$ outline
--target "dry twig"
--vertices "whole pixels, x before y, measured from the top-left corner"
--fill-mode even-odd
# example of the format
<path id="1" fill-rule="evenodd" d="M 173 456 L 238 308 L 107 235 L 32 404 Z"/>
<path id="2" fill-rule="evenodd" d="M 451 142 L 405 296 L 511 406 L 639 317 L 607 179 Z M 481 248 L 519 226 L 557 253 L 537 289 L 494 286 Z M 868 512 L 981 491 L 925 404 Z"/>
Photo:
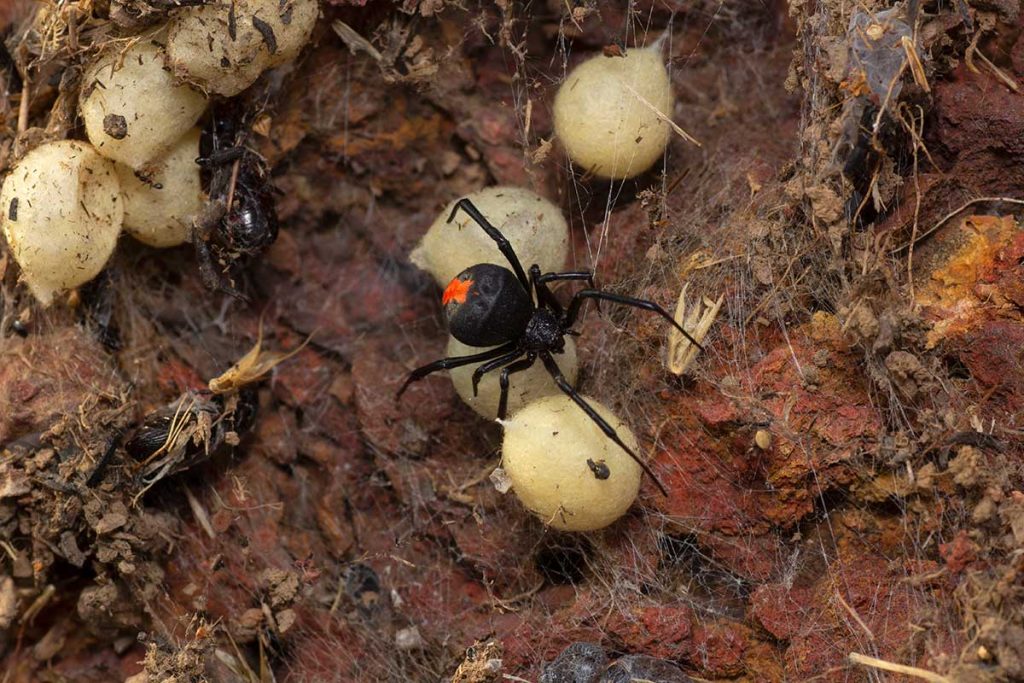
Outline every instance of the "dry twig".
<path id="1" fill-rule="evenodd" d="M 935 683 L 952 683 L 948 678 L 930 671 L 914 667 L 894 663 L 884 660 L 856 653 L 849 653 L 848 658 L 854 663 L 896 673 L 899 673 L 923 679 Z"/>

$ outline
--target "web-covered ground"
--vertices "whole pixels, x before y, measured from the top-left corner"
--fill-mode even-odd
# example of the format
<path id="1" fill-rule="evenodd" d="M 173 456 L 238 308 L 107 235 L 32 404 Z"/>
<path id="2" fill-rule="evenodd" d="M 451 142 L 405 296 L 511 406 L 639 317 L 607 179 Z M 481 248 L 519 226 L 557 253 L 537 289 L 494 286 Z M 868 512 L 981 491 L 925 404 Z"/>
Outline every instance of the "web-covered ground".
<path id="1" fill-rule="evenodd" d="M 890 3 L 548 3 L 480 5 L 328 2 L 312 47 L 297 66 L 268 76 L 248 103 L 266 117 L 254 142 L 273 168 L 283 232 L 240 282 L 249 304 L 203 289 L 190 248 L 159 252 L 123 241 L 104 283 L 85 292 L 77 309 L 36 310 L 4 259 L 0 387 L 1 632 L 5 681 L 111 681 L 146 672 L 138 681 L 210 681 L 539 680 L 543 666 L 574 641 L 597 643 L 612 657 L 639 653 L 671 661 L 698 680 L 900 680 L 900 675 L 850 661 L 851 652 L 964 680 L 1017 680 L 1024 675 L 1022 432 L 1024 425 L 1024 234 L 1016 223 L 1024 180 L 1024 104 L 1011 86 L 1024 78 L 1024 41 L 1016 3 L 921 4 L 916 20 L 882 13 Z M 553 533 L 487 480 L 499 457 L 500 429 L 464 407 L 443 375 L 420 382 L 397 404 L 393 395 L 408 370 L 443 355 L 446 336 L 434 285 L 406 256 L 446 202 L 490 183 L 527 186 L 561 205 L 573 231 L 572 267 L 594 267 L 604 287 L 674 306 L 684 282 L 691 297 L 723 298 L 721 313 L 690 376 L 680 379 L 665 370 L 666 325 L 639 313 L 589 314 L 580 340 L 581 388 L 628 419 L 670 495 L 664 499 L 648 481 L 630 515 L 601 533 Z M 633 182 L 603 184 L 573 171 L 551 136 L 550 98 L 570 67 L 609 44 L 649 42 L 666 31 L 677 105 L 672 118 L 702 143 L 673 139 L 662 164 Z M 257 425 L 238 446 L 136 498 L 135 464 L 118 450 L 100 478 L 90 477 L 117 432 L 225 370 L 255 342 L 262 321 L 265 346 L 284 351 L 312 341 L 260 385 Z M 860 53 L 873 22 L 897 36 L 910 23 L 924 76 L 917 82 L 903 43 Z M 2 149 L 8 163 L 19 110 L 8 101 Z M 15 5 L 8 19 L 15 37 L 33 8 Z M 50 105 L 39 94 L 32 125 L 46 124 Z M 10 328 L 14 318 L 30 321 L 24 339 Z M 331 27 L 336 20 L 349 27 L 347 44 Z M 501 658 L 499 673 L 475 664 Z"/>

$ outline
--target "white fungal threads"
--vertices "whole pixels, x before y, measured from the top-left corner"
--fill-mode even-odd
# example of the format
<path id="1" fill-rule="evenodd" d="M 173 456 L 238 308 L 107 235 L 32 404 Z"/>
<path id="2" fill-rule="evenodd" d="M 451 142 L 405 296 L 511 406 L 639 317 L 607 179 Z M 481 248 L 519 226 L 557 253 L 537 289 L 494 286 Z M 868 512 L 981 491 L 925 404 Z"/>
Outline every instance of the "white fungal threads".
<path id="1" fill-rule="evenodd" d="M 206 107 L 207 99 L 203 94 L 188 86 L 176 84 L 172 75 L 164 66 L 164 50 L 152 40 L 141 40 L 123 53 L 112 51 L 103 55 L 90 66 L 84 77 L 80 110 L 89 140 L 101 155 L 137 169 L 163 154 L 187 131 L 194 126 Z"/>
<path id="2" fill-rule="evenodd" d="M 500 369 L 483 375 L 478 386 L 478 394 L 474 397 L 472 389 L 472 373 L 479 365 L 470 365 L 449 370 L 451 380 L 458 394 L 466 404 L 483 417 L 491 420 L 496 419 L 500 397 Z M 512 415 L 529 403 L 542 397 L 562 393 L 539 358 L 531 368 L 510 375 L 507 414 Z M 575 383 L 578 370 L 578 363 L 575 341 L 570 337 L 565 337 L 565 353 L 552 355 L 561 370 L 571 384 Z M 451 357 L 479 353 L 485 349 L 466 345 L 450 336 L 446 356 Z"/>
<path id="3" fill-rule="evenodd" d="M 264 70 L 294 60 L 309 41 L 319 13 L 317 0 L 234 0 L 184 8 L 175 13 L 169 24 L 168 53 L 171 65 L 178 74 L 209 92 L 232 97 L 250 86 Z"/>
<path id="4" fill-rule="evenodd" d="M 194 160 L 199 156 L 200 130 L 195 127 L 182 137 L 165 156 L 150 164 L 141 173 L 123 165 L 116 165 L 124 202 L 124 229 L 140 241 L 154 247 L 172 247 L 188 241 L 192 218 L 202 210 L 205 198 L 201 188 L 199 167 Z"/>
<path id="5" fill-rule="evenodd" d="M 569 531 L 588 531 L 602 528 L 612 523 L 625 513 L 638 495 L 642 471 L 639 465 L 620 447 L 608 438 L 592 420 L 566 395 L 544 397 L 526 406 L 504 423 L 503 467 L 517 496 L 527 508 L 552 527 Z M 592 399 L 586 401 L 614 428 L 624 443 L 636 452 L 638 444 L 629 429 L 609 410 Z"/>
<path id="6" fill-rule="evenodd" d="M 522 188 L 498 186 L 484 189 L 466 196 L 480 211 L 510 242 L 525 271 L 536 262 L 544 273 L 561 270 L 568 255 L 568 226 L 558 207 L 542 197 Z M 467 267 L 480 263 L 492 263 L 507 268 L 511 267 L 494 242 L 464 211 L 457 212 L 451 224 L 447 222 L 455 204 L 454 200 L 441 213 L 410 256 L 410 260 L 421 269 L 429 271 L 442 288 Z"/>
<path id="7" fill-rule="evenodd" d="M 663 154 L 669 139 L 670 127 L 666 119 L 672 117 L 673 99 L 669 76 L 661 57 L 660 41 L 650 48 L 629 50 L 624 56 L 596 56 L 582 63 L 573 70 L 559 89 L 554 102 L 554 124 L 556 134 L 571 160 L 583 170 L 604 178 L 621 179 L 636 176 L 651 167 Z"/>
<path id="8" fill-rule="evenodd" d="M 11 171 L 0 190 L 0 223 L 11 251 L 31 292 L 45 306 L 50 305 L 55 295 L 89 281 L 101 271 L 112 253 L 122 226 L 123 206 L 119 183 L 113 162 L 101 157 L 90 145 L 77 141 L 58 141 L 44 144 L 28 153 Z"/>

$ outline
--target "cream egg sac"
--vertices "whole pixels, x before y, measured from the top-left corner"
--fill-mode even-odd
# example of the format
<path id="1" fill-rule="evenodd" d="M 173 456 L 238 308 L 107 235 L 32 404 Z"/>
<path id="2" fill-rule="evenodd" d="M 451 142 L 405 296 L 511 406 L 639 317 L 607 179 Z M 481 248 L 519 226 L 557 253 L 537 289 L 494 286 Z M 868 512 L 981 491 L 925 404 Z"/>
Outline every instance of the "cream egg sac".
<path id="1" fill-rule="evenodd" d="M 33 295 L 45 306 L 50 305 L 57 294 L 88 282 L 101 271 L 112 253 L 121 230 L 124 212 L 120 186 L 113 162 L 99 155 L 93 147 L 83 142 L 68 140 L 46 143 L 31 151 L 15 165 L 0 189 L 0 223 L 12 255 L 21 268 L 23 278 Z"/>
<path id="2" fill-rule="evenodd" d="M 101 155 L 138 170 L 168 151 L 198 120 L 206 108 L 207 97 L 190 86 L 176 83 L 172 73 L 164 66 L 164 48 L 154 40 L 141 39 L 124 52 L 109 50 L 87 67 L 83 82 L 80 111 L 89 140 Z"/>
<path id="3" fill-rule="evenodd" d="M 176 246 L 188 241 L 194 216 L 201 211 L 205 198 L 201 188 L 200 167 L 194 160 L 199 156 L 200 129 L 192 128 L 176 143 L 167 154 L 151 163 L 141 173 L 119 163 L 117 170 L 124 200 L 124 229 L 142 243 L 161 248 Z"/>
<path id="4" fill-rule="evenodd" d="M 588 531 L 603 528 L 624 515 L 638 495 L 642 471 L 639 465 L 619 446 L 609 439 L 591 419 L 566 395 L 552 395 L 535 400 L 504 422 L 502 465 L 516 495 L 524 505 L 548 525 L 565 531 Z M 626 445 L 636 452 L 638 443 L 628 428 L 606 407 L 588 397 L 587 402 L 613 427 Z"/>
<path id="5" fill-rule="evenodd" d="M 620 179 L 633 177 L 650 168 L 663 154 L 669 140 L 670 126 L 663 117 L 672 117 L 673 99 L 670 79 L 661 54 L 660 42 L 651 47 L 630 50 L 622 56 L 595 56 L 577 66 L 558 89 L 553 108 L 555 133 L 571 160 L 584 171 L 605 178 Z"/>
<path id="6" fill-rule="evenodd" d="M 319 13 L 318 0 L 234 0 L 183 8 L 174 13 L 169 24 L 168 47 L 169 61 L 176 73 L 208 92 L 226 96 L 234 96 L 252 85 L 264 70 L 294 60 L 309 41 Z"/>

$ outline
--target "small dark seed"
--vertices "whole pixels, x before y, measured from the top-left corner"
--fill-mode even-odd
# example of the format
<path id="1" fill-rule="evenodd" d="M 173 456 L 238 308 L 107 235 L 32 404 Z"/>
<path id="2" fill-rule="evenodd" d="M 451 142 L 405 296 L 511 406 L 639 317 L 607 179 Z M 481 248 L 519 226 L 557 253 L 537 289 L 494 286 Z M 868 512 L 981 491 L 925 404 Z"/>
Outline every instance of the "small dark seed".
<path id="1" fill-rule="evenodd" d="M 125 117 L 117 114 L 107 114 L 103 120 L 103 128 L 105 133 L 111 137 L 118 140 L 124 139 L 127 135 L 128 129 Z"/>
<path id="2" fill-rule="evenodd" d="M 587 464 L 597 480 L 607 480 L 610 475 L 610 470 L 606 463 L 603 460 L 596 462 L 591 459 L 587 459 Z"/>
<path id="3" fill-rule="evenodd" d="M 236 41 L 236 9 L 234 0 L 232 0 L 228 16 L 228 32 L 229 36 L 232 41 Z"/>
<path id="4" fill-rule="evenodd" d="M 10 202 L 8 214 L 9 220 L 13 221 L 17 221 L 18 211 L 18 206 L 19 200 L 16 196 Z"/>
<path id="5" fill-rule="evenodd" d="M 255 29 L 260 32 L 271 54 L 277 53 L 277 46 L 276 37 L 272 27 L 266 22 L 254 16 L 252 22 Z"/>

